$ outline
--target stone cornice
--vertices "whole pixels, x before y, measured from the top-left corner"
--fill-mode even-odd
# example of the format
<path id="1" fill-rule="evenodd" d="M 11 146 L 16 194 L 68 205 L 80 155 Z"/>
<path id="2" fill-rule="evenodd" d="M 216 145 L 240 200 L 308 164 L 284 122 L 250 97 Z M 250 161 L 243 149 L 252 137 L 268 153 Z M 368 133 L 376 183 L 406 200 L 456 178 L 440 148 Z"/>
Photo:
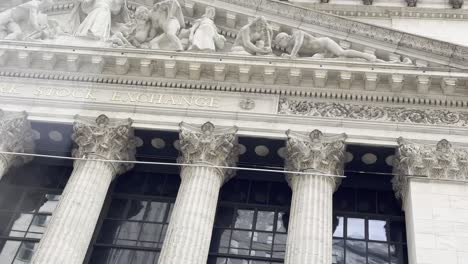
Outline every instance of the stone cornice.
<path id="1" fill-rule="evenodd" d="M 35 146 L 32 134 L 31 126 L 26 112 L 5 112 L 0 109 L 0 150 L 2 151 L 22 153 L 34 153 L 34 148 Z M 15 166 L 19 166 L 32 160 L 32 156 L 6 155 L 1 154 L 1 156 L 7 160 L 9 165 Z"/>
<path id="2" fill-rule="evenodd" d="M 79 81 L 118 84 L 135 84 L 145 86 L 164 86 L 197 89 L 235 91 L 263 93 L 275 93 L 287 95 L 297 95 L 307 97 L 321 97 L 340 98 L 345 100 L 390 101 L 413 104 L 457 106 L 463 106 L 467 96 L 465 86 L 468 79 L 468 73 L 451 69 L 444 69 L 389 63 L 371 63 L 355 60 L 327 59 L 303 59 L 291 60 L 277 57 L 245 56 L 222 53 L 218 54 L 143 50 L 139 49 L 113 49 L 49 45 L 33 43 L 0 41 L 0 76 L 20 77 L 42 79 Z"/>
<path id="3" fill-rule="evenodd" d="M 312 9 L 329 13 L 335 15 L 349 17 L 367 17 L 376 19 L 383 18 L 399 17 L 408 18 L 416 18 L 433 19 L 444 20 L 448 19 L 455 20 L 461 20 L 468 19 L 468 10 L 466 9 L 429 8 L 413 7 L 399 7 L 360 5 L 323 4 L 311 4 L 301 3 L 300 5 Z"/>
<path id="4" fill-rule="evenodd" d="M 212 123 L 207 122 L 200 127 L 184 123 L 180 123 L 180 149 L 181 155 L 178 160 L 179 163 L 200 164 L 206 164 L 210 165 L 231 167 L 236 166 L 238 159 L 239 151 L 236 133 L 238 129 L 235 127 L 220 129 L 216 128 Z M 230 169 L 220 169 L 221 174 L 225 176 L 226 180 L 233 176 L 234 171 Z"/>
<path id="5" fill-rule="evenodd" d="M 308 134 L 299 133 L 288 130 L 286 133 L 287 137 L 285 160 L 285 169 L 290 171 L 309 172 L 316 172 L 322 174 L 343 175 L 345 144 L 346 134 L 331 136 L 324 136 L 322 132 L 318 130 L 314 130 Z M 336 184 L 339 183 L 339 178 L 328 176 L 322 176 L 325 177 L 330 177 Z M 290 183 L 292 177 L 296 176 L 293 174 L 288 174 L 287 178 Z"/>
<path id="6" fill-rule="evenodd" d="M 454 148 L 451 143 L 444 139 L 440 141 L 435 145 L 420 144 L 409 141 L 399 137 L 397 150 L 394 162 L 394 172 L 393 187 L 396 193 L 397 197 L 404 199 L 407 191 L 408 177 L 415 176 L 425 177 L 432 179 L 455 181 L 468 181 L 468 149 Z"/>
<path id="7" fill-rule="evenodd" d="M 72 138 L 76 145 L 72 152 L 72 156 L 79 158 L 114 160 L 130 161 L 135 159 L 136 146 L 131 125 L 133 121 L 131 119 L 123 120 L 110 120 L 106 115 L 101 115 L 95 119 L 80 116 L 76 116 L 73 128 L 74 132 Z M 121 174 L 132 168 L 135 165 L 131 163 L 109 163 L 116 174 Z"/>

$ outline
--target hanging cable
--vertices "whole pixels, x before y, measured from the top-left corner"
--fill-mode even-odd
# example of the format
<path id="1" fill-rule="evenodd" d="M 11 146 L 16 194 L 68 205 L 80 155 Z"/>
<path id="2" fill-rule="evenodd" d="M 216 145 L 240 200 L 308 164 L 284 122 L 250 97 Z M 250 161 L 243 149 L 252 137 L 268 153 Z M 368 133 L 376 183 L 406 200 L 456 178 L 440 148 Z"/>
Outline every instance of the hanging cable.
<path id="1" fill-rule="evenodd" d="M 148 161 L 115 160 L 101 159 L 81 158 L 60 156 L 52 155 L 36 154 L 28 153 L 8 152 L 0 151 L 0 154 L 26 156 L 36 157 L 57 159 L 70 160 L 98 161 L 102 162 L 119 163 L 127 163 L 138 164 L 155 165 L 174 166 L 197 167 L 205 167 L 221 169 L 228 169 L 248 171 L 253 171 L 266 172 L 288 174 L 311 175 L 340 178 L 346 178 L 346 176 L 340 175 L 328 174 L 313 172 L 287 171 L 289 170 L 271 169 L 257 168 L 222 166 L 203 164 L 179 163 Z"/>

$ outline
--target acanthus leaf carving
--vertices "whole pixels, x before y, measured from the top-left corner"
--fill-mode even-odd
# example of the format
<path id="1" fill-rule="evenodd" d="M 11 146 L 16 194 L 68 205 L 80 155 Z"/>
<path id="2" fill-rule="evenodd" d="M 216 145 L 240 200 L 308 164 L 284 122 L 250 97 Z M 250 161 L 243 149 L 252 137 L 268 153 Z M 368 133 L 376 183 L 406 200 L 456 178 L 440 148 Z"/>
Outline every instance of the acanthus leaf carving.
<path id="1" fill-rule="evenodd" d="M 285 169 L 289 171 L 308 172 L 316 172 L 321 174 L 338 175 L 343 175 L 345 146 L 346 134 L 343 134 L 331 136 L 324 136 L 322 132 L 318 130 L 314 130 L 308 134 L 299 133 L 288 130 L 286 133 L 288 137 L 286 147 Z M 329 176 L 324 176 L 334 180 L 334 184 L 338 185 L 340 181 L 340 178 Z M 295 177 L 293 173 L 287 175 L 288 182 L 291 182 L 291 177 Z"/>
<path id="2" fill-rule="evenodd" d="M 27 117 L 27 113 L 25 112 L 16 113 L 10 112 L 5 112 L 0 109 L 0 149 L 1 151 L 21 153 L 34 153 L 35 144 L 32 133 L 31 125 Z M 33 156 L 11 155 L 4 157 L 10 161 L 12 166 L 19 166 L 32 160 Z"/>
<path id="3" fill-rule="evenodd" d="M 235 127 L 221 129 L 217 129 L 211 122 L 204 123 L 201 127 L 195 126 L 182 122 L 180 125 L 180 149 L 181 155 L 178 160 L 179 163 L 192 164 L 207 164 L 217 166 L 234 167 L 238 160 L 239 150 L 236 133 L 238 129 Z M 232 176 L 232 170 L 220 169 L 228 176 Z"/>
<path id="4" fill-rule="evenodd" d="M 412 109 L 407 107 L 368 105 L 362 105 L 333 102 L 320 102 L 282 98 L 279 104 L 278 113 L 286 115 L 299 115 L 316 117 L 335 118 L 343 118 L 359 120 L 383 121 L 409 123 L 435 125 L 468 126 L 468 112 L 460 111 L 452 111 L 444 109 Z"/>
<path id="5" fill-rule="evenodd" d="M 95 120 L 89 118 L 77 116 L 73 127 L 74 132 L 72 138 L 76 145 L 72 152 L 72 156 L 78 158 L 100 159 L 109 160 L 130 161 L 135 160 L 136 144 L 131 119 L 123 120 L 111 120 L 105 115 L 100 115 Z M 117 174 L 121 174 L 132 168 L 135 164 L 131 163 L 110 163 Z"/>
<path id="6" fill-rule="evenodd" d="M 467 172 L 468 174 L 468 149 L 454 148 L 449 141 L 444 139 L 440 141 L 435 145 L 424 144 L 420 144 L 412 142 L 400 137 L 398 140 L 398 146 L 394 160 L 394 177 L 392 181 L 397 198 L 404 198 L 407 191 L 408 177 L 416 176 L 425 177 L 432 179 L 450 180 L 459 181 L 468 181 Z"/>

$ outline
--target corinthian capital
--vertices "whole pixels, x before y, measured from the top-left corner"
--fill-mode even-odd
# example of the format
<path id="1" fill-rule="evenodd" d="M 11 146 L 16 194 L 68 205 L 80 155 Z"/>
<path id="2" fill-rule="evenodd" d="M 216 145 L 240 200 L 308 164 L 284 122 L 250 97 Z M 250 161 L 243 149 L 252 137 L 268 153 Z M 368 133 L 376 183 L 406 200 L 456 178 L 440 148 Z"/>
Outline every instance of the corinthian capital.
<path id="1" fill-rule="evenodd" d="M 0 151 L 23 153 L 33 153 L 35 145 L 33 140 L 31 126 L 26 112 L 4 112 L 0 110 Z M 21 165 L 32 160 L 32 156 L 10 155 L 6 156 L 6 155 L 0 155 L 8 160 L 10 165 L 17 166 Z"/>
<path id="2" fill-rule="evenodd" d="M 179 157 L 179 162 L 182 163 L 193 163 L 191 164 L 204 163 L 219 166 L 235 166 L 238 159 L 238 146 L 236 134 L 238 128 L 234 127 L 222 129 L 216 129 L 212 123 L 208 122 L 199 127 L 183 123 L 180 124 L 180 145 L 181 157 Z"/>
<path id="3" fill-rule="evenodd" d="M 425 176 L 434 179 L 455 180 L 464 181 L 468 181 L 468 149 L 453 148 L 449 141 L 444 139 L 435 144 L 419 144 L 411 142 L 400 137 L 397 141 L 398 146 L 394 162 L 394 172 L 395 176 L 393 180 L 393 187 L 396 193 L 397 197 L 402 198 L 406 192 L 408 176 Z"/>
<path id="4" fill-rule="evenodd" d="M 76 144 L 72 154 L 74 157 L 83 158 L 114 160 L 121 160 L 123 161 L 135 159 L 135 142 L 133 130 L 131 126 L 133 121 L 131 119 L 121 120 L 111 120 L 105 115 L 101 115 L 95 119 L 77 116 L 75 118 L 73 139 Z M 116 174 L 121 174 L 133 167 L 133 163 L 111 163 Z"/>
<path id="5" fill-rule="evenodd" d="M 324 174 L 343 175 L 344 160 L 345 144 L 346 134 L 325 137 L 320 130 L 314 130 L 308 134 L 297 133 L 289 130 L 286 132 L 287 138 L 287 144 L 285 165 L 285 169 L 292 171 L 310 171 Z M 292 175 L 288 175 L 288 181 Z"/>

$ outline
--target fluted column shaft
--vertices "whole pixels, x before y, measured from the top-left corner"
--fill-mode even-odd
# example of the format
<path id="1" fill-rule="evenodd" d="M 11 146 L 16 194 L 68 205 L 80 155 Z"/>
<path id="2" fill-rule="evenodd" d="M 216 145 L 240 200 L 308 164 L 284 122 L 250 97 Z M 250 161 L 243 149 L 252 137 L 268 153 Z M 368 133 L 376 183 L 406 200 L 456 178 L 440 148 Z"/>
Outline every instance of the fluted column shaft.
<path id="1" fill-rule="evenodd" d="M 109 187 L 115 176 L 132 168 L 133 163 L 125 163 L 111 162 L 111 160 L 122 160 L 126 161 L 134 159 L 135 147 L 131 120 L 118 120 L 112 121 L 103 114 L 94 121 L 83 117 L 76 117 L 74 128 L 73 140 L 76 144 L 72 154 L 79 159 L 75 161 L 72 174 L 64 190 L 58 205 L 54 212 L 31 263 L 40 264 L 81 264 L 84 260 Z"/>
<path id="2" fill-rule="evenodd" d="M 64 190 L 57 208 L 53 213 L 53 216 L 43 237 L 33 263 L 61 264 L 65 263 L 70 264 L 81 264 L 85 256 L 97 222 L 109 187 L 115 174 L 115 172 L 111 165 L 101 161 L 76 161 L 74 170 Z"/>
<path id="3" fill-rule="evenodd" d="M 225 129 L 216 129 L 212 123 L 208 122 L 200 127 L 182 123 L 180 127 L 180 145 L 181 155 L 178 161 L 183 164 L 194 164 L 198 166 L 183 165 L 181 172 L 181 183 L 159 259 L 159 264 L 206 264 L 208 255 L 220 188 L 233 175 L 232 171 L 224 168 L 216 168 L 212 166 L 223 166 L 230 167 L 235 165 L 238 156 L 237 139 L 235 135 L 237 131 L 236 127 Z"/>
<path id="4" fill-rule="evenodd" d="M 287 132 L 288 137 L 285 165 L 286 170 L 293 171 L 287 174 L 287 179 L 293 194 L 292 198 L 285 258 L 285 264 L 331 264 L 332 258 L 332 209 L 333 193 L 339 183 L 339 178 L 334 177 L 343 173 L 344 155 L 345 146 L 344 142 L 346 134 L 326 137 L 317 129 L 306 135 L 301 133 Z"/>
<path id="5" fill-rule="evenodd" d="M 310 263 L 323 264 L 331 264 L 332 250 L 332 201 L 335 184 L 330 177 L 313 175 L 296 175 L 292 177 L 290 184 L 293 194 L 291 203 L 290 220 L 289 225 L 285 263 L 292 264 L 306 264 Z"/>
<path id="6" fill-rule="evenodd" d="M 182 181 L 176 201 L 173 212 L 164 243 L 164 247 L 159 259 L 159 263 L 172 263 L 197 264 L 206 263 L 209 249 L 217 204 L 220 189 L 224 181 L 224 177 L 219 169 L 204 167 L 187 167 L 182 170 L 181 175 Z"/>

